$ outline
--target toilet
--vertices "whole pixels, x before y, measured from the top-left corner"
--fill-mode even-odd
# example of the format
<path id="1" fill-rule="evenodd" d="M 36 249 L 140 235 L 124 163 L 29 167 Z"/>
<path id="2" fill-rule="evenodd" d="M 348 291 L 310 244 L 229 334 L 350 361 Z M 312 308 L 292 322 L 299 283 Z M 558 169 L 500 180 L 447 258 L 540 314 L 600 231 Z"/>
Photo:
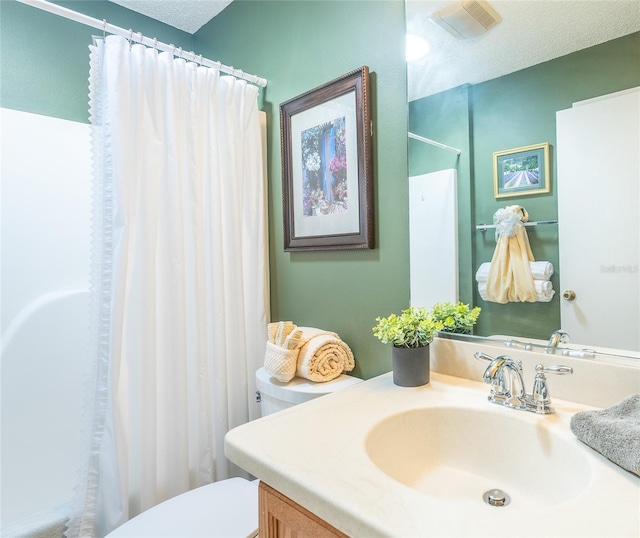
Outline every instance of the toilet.
<path id="1" fill-rule="evenodd" d="M 167 538 L 171 537 L 190 538 L 201 537 L 216 538 L 252 538 L 258 535 L 258 480 L 249 481 L 243 478 L 231 478 L 196 488 L 161 503 L 138 515 L 108 534 L 105 538 Z M 256 372 L 257 399 L 261 407 L 261 416 L 265 416 L 333 392 L 347 388 L 363 380 L 343 374 L 334 380 L 322 383 L 316 383 L 297 377 L 285 384 L 273 379 L 263 367 Z"/>

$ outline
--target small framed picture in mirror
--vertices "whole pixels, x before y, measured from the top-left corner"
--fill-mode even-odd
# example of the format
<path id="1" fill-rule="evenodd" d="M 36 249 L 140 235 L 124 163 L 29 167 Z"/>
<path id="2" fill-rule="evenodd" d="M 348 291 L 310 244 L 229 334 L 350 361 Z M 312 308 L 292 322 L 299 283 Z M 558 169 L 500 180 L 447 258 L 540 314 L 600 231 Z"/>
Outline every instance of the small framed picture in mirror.
<path id="1" fill-rule="evenodd" d="M 369 74 L 368 67 L 364 66 L 280 105 L 281 139 L 283 187 L 284 251 L 371 249 L 373 245 L 372 161 Z"/>
<path id="2" fill-rule="evenodd" d="M 502 198 L 546 193 L 550 193 L 549 154 L 549 143 L 542 143 L 493 153 L 494 181 L 494 198 Z"/>

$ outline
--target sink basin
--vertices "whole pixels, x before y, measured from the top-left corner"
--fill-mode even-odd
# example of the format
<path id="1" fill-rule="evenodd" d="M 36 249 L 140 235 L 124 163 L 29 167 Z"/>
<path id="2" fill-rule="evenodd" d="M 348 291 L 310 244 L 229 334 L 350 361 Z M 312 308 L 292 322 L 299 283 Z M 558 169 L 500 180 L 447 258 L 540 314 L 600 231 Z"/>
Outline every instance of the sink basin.
<path id="1" fill-rule="evenodd" d="M 375 425 L 366 437 L 365 446 L 367 455 L 378 468 L 391 478 L 415 490 L 440 499 L 448 499 L 481 501 L 484 492 L 497 488 L 507 493 L 513 505 L 536 507 L 554 506 L 572 499 L 586 490 L 590 479 L 591 469 L 583 452 L 577 449 L 576 445 L 546 427 L 552 417 L 543 417 L 517 411 L 487 406 L 487 409 L 435 407 L 413 409 L 390 416 Z"/>
<path id="2" fill-rule="evenodd" d="M 235 428 L 225 437 L 227 456 L 240 466 L 349 536 L 372 538 L 404 537 L 437 538 L 451 537 L 498 538 L 531 537 L 560 538 L 640 537 L 640 478 L 625 471 L 575 438 L 569 427 L 571 416 L 590 407 L 558 398 L 554 400 L 556 414 L 542 416 L 487 403 L 488 385 L 432 371 L 430 385 L 412 388 L 395 386 L 390 373 L 359 383 L 353 387 Z M 495 489 L 503 490 L 511 500 L 506 506 L 491 506 L 483 500 L 487 491 L 495 505 L 501 500 Z"/>

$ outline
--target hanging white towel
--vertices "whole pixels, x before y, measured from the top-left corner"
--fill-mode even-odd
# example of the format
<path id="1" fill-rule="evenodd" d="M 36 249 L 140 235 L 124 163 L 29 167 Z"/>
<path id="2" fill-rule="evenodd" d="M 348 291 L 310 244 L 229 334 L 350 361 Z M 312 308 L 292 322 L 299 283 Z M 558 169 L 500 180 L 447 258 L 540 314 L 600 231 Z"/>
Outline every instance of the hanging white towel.
<path id="1" fill-rule="evenodd" d="M 537 302 L 550 302 L 553 297 L 555 293 L 553 286 L 551 282 L 546 280 L 534 280 L 534 284 L 537 295 Z M 482 299 L 486 301 L 490 301 L 487 297 L 487 282 L 478 282 L 478 291 Z"/>
<path id="2" fill-rule="evenodd" d="M 549 280 L 555 271 L 552 263 L 547 261 L 531 261 L 529 264 L 532 276 L 536 280 Z M 491 262 L 483 262 L 477 270 L 475 277 L 477 282 L 487 282 L 488 276 L 491 266 Z"/>

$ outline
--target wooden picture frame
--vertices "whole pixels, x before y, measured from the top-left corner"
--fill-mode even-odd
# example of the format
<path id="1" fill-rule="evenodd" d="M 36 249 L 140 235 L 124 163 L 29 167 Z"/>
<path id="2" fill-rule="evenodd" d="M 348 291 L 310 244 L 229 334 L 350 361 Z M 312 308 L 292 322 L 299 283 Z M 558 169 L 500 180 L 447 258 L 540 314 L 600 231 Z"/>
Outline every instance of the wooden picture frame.
<path id="1" fill-rule="evenodd" d="M 542 143 L 493 153 L 494 181 L 494 198 L 502 198 L 549 193 L 551 180 L 549 162 L 549 143 Z"/>
<path id="2" fill-rule="evenodd" d="M 280 105 L 284 233 L 284 251 L 300 251 L 362 249 L 374 248 L 372 191 L 373 186 L 372 147 L 372 127 L 370 113 L 369 69 L 365 66 L 285 102 Z"/>

